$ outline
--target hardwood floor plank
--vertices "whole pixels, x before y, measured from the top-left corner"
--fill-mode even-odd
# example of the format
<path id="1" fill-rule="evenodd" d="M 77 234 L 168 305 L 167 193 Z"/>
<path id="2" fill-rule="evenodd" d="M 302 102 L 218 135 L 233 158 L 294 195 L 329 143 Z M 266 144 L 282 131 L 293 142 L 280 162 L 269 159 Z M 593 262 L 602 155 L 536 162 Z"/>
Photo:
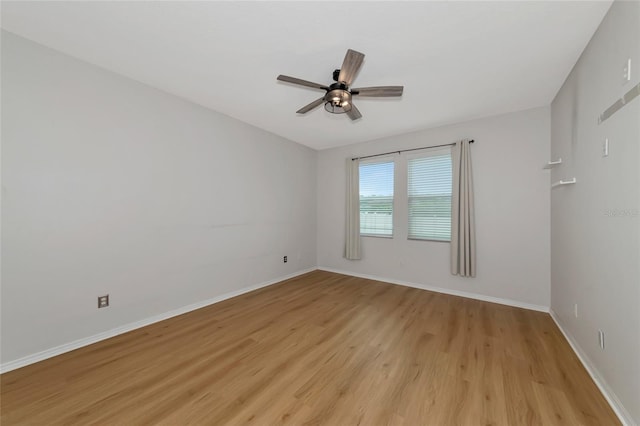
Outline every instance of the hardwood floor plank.
<path id="1" fill-rule="evenodd" d="M 315 270 L 308 274 L 151 325 L 0 376 L 1 421 L 3 425 L 111 424 L 136 425 L 216 424 L 251 425 L 489 425 L 570 424 L 617 425 L 618 420 L 548 314 Z"/>

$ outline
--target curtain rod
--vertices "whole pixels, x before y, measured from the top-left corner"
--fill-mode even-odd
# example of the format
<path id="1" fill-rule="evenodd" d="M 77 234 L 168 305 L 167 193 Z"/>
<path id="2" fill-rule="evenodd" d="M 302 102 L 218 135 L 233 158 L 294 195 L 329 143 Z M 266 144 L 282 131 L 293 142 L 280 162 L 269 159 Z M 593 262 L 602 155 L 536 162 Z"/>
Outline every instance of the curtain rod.
<path id="1" fill-rule="evenodd" d="M 401 150 L 394 151 L 378 154 L 366 156 L 352 158 L 351 160 L 353 161 L 361 159 L 371 158 L 381 156 L 397 153 L 400 154 L 400 153 L 431 148 L 435 148 L 439 147 L 450 146 L 457 144 L 455 143 L 450 143 L 448 144 L 444 144 L 432 146 L 417 148 Z M 469 143 L 474 143 L 474 140 L 470 140 Z"/>

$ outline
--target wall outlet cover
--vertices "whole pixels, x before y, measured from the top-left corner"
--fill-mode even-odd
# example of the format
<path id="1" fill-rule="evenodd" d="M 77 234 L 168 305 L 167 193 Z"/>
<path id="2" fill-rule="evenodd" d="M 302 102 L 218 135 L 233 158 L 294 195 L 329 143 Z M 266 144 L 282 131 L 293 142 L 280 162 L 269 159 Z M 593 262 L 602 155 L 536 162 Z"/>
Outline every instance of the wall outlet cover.
<path id="1" fill-rule="evenodd" d="M 109 295 L 98 296 L 98 308 L 102 308 L 110 306 L 109 305 Z"/>
<path id="2" fill-rule="evenodd" d="M 605 339 L 603 330 L 598 330 L 598 340 L 600 348 L 603 350 L 605 349 Z"/>
<path id="3" fill-rule="evenodd" d="M 628 58 L 626 62 L 623 69 L 623 84 L 625 84 L 631 81 L 631 58 Z"/>

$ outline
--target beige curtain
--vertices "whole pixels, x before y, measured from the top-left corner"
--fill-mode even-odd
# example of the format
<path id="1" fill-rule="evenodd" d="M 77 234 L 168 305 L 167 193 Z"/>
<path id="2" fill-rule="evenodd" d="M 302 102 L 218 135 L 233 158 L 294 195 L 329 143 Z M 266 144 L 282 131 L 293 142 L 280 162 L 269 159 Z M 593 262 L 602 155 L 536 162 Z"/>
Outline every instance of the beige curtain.
<path id="1" fill-rule="evenodd" d="M 472 171 L 469 140 L 464 140 L 457 143 L 453 148 L 452 156 L 453 166 L 452 206 L 451 227 L 451 274 L 466 277 L 476 277 L 476 269 L 475 230 Z"/>
<path id="2" fill-rule="evenodd" d="M 361 259 L 360 235 L 359 177 L 359 160 L 354 160 L 347 158 L 347 185 L 346 208 L 346 236 L 345 251 L 344 258 L 351 260 L 357 260 Z"/>

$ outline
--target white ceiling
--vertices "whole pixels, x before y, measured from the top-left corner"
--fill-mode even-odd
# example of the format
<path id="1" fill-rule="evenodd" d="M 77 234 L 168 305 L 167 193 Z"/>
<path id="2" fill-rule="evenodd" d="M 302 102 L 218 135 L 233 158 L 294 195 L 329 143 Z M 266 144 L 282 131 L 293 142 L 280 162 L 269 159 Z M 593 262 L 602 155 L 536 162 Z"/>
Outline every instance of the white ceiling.
<path id="1" fill-rule="evenodd" d="M 487 2 L 45 2 L 2 2 L 2 27 L 11 32 L 163 90 L 318 150 L 466 120 L 545 105 L 550 103 L 609 8 L 611 1 Z M 363 118 L 352 123 L 345 115 L 330 115 L 321 107 L 301 117 L 294 112 L 325 92 L 275 81 L 280 73 L 324 84 L 332 83 L 331 72 L 340 66 L 348 47 L 367 54 L 354 86 L 405 85 L 404 95 L 398 99 L 356 99 Z"/>

